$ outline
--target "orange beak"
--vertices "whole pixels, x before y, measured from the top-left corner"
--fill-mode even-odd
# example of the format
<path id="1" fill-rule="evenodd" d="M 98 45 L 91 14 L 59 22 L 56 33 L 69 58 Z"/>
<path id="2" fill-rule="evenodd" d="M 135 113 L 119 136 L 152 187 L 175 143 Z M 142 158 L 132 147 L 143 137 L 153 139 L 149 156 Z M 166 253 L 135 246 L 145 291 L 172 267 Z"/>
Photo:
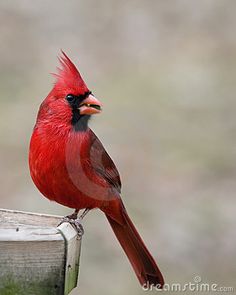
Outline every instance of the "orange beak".
<path id="1" fill-rule="evenodd" d="M 97 99 L 91 94 L 86 98 L 85 98 L 81 104 L 80 105 L 78 109 L 79 109 L 81 115 L 85 115 L 86 114 L 88 115 L 97 114 L 101 112 L 102 108 L 101 109 L 102 105 L 101 102 Z"/>

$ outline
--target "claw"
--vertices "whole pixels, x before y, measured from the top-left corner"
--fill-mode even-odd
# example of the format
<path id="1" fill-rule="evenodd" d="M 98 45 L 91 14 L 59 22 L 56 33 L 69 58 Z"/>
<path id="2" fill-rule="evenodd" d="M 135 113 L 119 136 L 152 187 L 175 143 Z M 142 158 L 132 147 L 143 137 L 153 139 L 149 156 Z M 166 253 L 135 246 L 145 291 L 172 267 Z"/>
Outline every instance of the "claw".
<path id="1" fill-rule="evenodd" d="M 75 219 L 74 221 L 74 225 L 73 225 L 75 229 L 76 229 L 79 236 L 80 237 L 82 237 L 83 233 L 84 235 L 84 230 L 80 219 Z"/>
<path id="2" fill-rule="evenodd" d="M 82 214 L 77 219 L 78 211 L 77 209 L 76 209 L 73 214 L 63 217 L 61 221 L 58 225 L 59 227 L 62 223 L 66 222 L 70 223 L 74 228 L 77 232 L 78 233 L 78 237 L 81 238 L 84 233 L 84 230 L 82 224 L 81 225 L 82 220 L 89 211 L 91 209 L 86 208 Z"/>

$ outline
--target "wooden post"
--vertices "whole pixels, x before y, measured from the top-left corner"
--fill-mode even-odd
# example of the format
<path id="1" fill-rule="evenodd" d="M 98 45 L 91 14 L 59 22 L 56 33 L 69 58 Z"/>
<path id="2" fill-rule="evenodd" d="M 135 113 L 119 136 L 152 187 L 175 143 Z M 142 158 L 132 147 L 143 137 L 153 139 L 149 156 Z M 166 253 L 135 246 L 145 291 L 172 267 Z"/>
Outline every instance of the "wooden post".
<path id="1" fill-rule="evenodd" d="M 15 211 L 0 209 L 0 295 L 65 295 L 69 294 L 71 290 L 77 286 L 81 241 L 73 227 L 68 223 L 64 223 L 57 227 L 57 225 L 60 221 L 61 217 Z"/>

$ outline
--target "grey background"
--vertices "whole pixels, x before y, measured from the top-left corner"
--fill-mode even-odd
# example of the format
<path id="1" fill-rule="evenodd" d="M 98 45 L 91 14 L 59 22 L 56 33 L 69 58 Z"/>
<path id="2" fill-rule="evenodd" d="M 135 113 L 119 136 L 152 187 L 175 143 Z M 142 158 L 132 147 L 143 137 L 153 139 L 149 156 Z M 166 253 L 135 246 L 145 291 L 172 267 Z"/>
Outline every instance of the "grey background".
<path id="1" fill-rule="evenodd" d="M 131 216 L 149 248 L 158 261 L 168 283 L 176 282 L 185 283 L 193 280 L 194 276 L 200 275 L 203 282 L 214 283 L 225 286 L 234 286 L 236 273 L 235 252 L 236 245 L 235 222 L 236 130 L 235 101 L 236 54 L 235 19 L 236 9 L 235 1 L 211 0 L 176 0 L 84 1 L 44 1 L 0 1 L 0 76 L 0 177 L 1 181 L 0 207 L 55 214 L 67 214 L 71 211 L 42 197 L 30 179 L 27 162 L 28 144 L 39 105 L 51 88 L 54 80 L 48 73 L 54 72 L 58 63 L 57 56 L 62 48 L 78 66 L 87 84 L 104 105 L 104 112 L 92 120 L 91 125 L 116 163 L 122 177 L 124 201 Z M 104 216 L 98 210 L 87 215 L 84 226 L 86 231 L 83 241 L 80 275 L 80 287 L 72 294 L 143 294 L 133 273 Z"/>

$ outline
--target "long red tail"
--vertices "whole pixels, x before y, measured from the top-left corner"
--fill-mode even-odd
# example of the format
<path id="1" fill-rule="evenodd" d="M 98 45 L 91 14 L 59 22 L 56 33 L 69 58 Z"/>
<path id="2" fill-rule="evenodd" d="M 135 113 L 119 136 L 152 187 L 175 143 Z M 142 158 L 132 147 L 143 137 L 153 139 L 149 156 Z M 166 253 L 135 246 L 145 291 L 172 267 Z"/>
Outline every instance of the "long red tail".
<path id="1" fill-rule="evenodd" d="M 115 234 L 126 254 L 132 266 L 141 285 L 149 286 L 154 285 L 160 288 L 162 288 L 164 284 L 164 280 L 162 275 L 159 269 L 152 256 L 149 252 L 136 229 L 134 225 L 126 212 L 125 208 L 122 208 L 121 213 L 124 221 L 122 225 L 116 221 L 107 214 L 105 214 Z"/>

